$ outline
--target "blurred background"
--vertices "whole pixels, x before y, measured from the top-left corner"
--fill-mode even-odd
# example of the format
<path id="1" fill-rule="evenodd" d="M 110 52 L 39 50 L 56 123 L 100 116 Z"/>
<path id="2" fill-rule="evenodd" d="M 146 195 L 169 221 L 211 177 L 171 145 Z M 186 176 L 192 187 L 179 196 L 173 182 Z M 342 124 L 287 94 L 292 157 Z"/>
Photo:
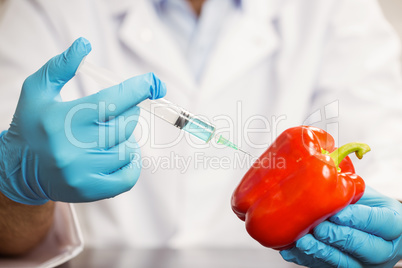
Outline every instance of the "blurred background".
<path id="1" fill-rule="evenodd" d="M 402 16 L 400 15 L 402 10 L 402 0 L 377 0 L 382 8 L 385 15 L 388 20 L 393 26 L 399 35 L 399 36 L 402 42 Z M 1 15 L 1 6 L 4 1 L 5 3 L 5 0 L 0 0 L 0 17 Z M 401 56 L 401 60 L 402 62 L 402 58 Z"/>
<path id="2" fill-rule="evenodd" d="M 399 35 L 401 41 L 402 43 L 402 16 L 400 15 L 402 10 L 402 1 L 400 0 L 378 0 L 382 8 L 385 15 L 388 20 L 393 26 Z M 401 56 L 401 60 L 402 62 L 402 58 Z"/>

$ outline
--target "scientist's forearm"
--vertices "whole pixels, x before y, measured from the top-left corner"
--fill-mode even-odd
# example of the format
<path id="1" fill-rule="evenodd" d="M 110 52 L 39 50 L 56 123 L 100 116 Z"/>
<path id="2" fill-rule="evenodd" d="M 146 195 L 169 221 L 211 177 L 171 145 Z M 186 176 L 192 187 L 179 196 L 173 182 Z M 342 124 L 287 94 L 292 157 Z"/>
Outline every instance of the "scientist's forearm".
<path id="1" fill-rule="evenodd" d="M 53 221 L 54 206 L 54 202 L 50 201 L 41 206 L 26 205 L 14 202 L 6 197 L 0 192 L 0 255 L 5 256 L 15 256 L 25 254 L 41 242 L 41 240 L 45 237 L 51 226 Z"/>

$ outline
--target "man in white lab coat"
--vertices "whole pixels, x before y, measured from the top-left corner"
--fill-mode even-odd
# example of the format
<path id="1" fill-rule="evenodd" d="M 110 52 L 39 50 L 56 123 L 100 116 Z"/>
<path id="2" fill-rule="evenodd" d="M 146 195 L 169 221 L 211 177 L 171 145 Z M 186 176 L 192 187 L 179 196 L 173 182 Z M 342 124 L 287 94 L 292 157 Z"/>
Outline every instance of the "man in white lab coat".
<path id="1" fill-rule="evenodd" d="M 83 36 L 91 41 L 94 50 L 87 57 L 92 62 L 127 77 L 153 71 L 167 86 L 167 98 L 194 113 L 208 117 L 219 130 L 244 149 L 255 155 L 261 154 L 281 131 L 292 126 L 311 123 L 328 130 L 341 144 L 358 140 L 370 144 L 373 153 L 356 165 L 357 171 L 370 186 L 389 196 L 402 200 L 400 158 L 402 146 L 396 146 L 402 133 L 401 80 L 398 62 L 399 43 L 374 0 L 315 0 L 266 0 L 262 1 L 232 0 L 215 0 L 203 1 L 161 0 L 115 1 L 70 0 L 72 1 L 7 1 L 0 22 L 0 73 L 1 127 L 6 130 L 11 122 L 23 81 L 47 60 L 67 47 L 78 37 Z M 230 211 L 229 200 L 233 190 L 251 163 L 243 164 L 244 156 L 212 144 L 202 144 L 161 121 L 155 120 L 148 114 L 142 112 L 135 135 L 141 150 L 143 167 L 141 178 L 132 190 L 113 199 L 74 205 L 88 246 L 165 247 L 180 248 L 191 247 L 260 247 L 245 232 L 243 223 Z M 79 230 L 69 204 L 48 202 L 35 206 L 23 206 L 2 195 L 0 215 L 9 215 L 0 219 L 0 226 L 14 226 L 4 236 L 2 253 L 23 252 L 38 245 L 44 236 L 62 236 L 65 241 L 80 241 Z M 61 94 L 64 101 L 77 99 L 101 89 L 84 77 L 78 76 L 65 86 Z M 284 253 L 284 258 L 309 266 L 327 264 L 335 266 L 347 263 L 334 263 L 300 244 L 295 252 Z M 380 249 L 371 247 L 368 253 L 356 256 L 349 252 L 339 256 L 340 261 L 355 261 L 360 264 L 393 262 L 400 257 L 397 249 L 378 261 L 366 257 Z M 81 244 L 77 242 L 68 256 L 74 256 Z M 71 237 L 78 233 L 75 240 L 63 234 L 66 229 Z M 74 202 L 91 201 L 75 198 Z M 50 198 L 55 201 L 67 200 Z"/>

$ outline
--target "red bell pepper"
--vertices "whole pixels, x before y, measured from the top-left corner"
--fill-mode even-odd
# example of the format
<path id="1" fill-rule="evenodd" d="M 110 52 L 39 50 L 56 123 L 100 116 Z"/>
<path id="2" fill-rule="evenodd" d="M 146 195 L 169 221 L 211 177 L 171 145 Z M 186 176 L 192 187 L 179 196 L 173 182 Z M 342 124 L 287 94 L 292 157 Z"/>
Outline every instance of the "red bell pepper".
<path id="1" fill-rule="evenodd" d="M 231 201 L 232 209 L 239 218 L 244 221 L 248 232 L 252 237 L 264 246 L 280 250 L 292 247 L 295 241 L 311 231 L 316 226 L 348 205 L 357 202 L 364 193 L 365 185 L 363 179 L 356 174 L 352 163 L 347 154 L 355 152 L 359 159 L 371 149 L 365 144 L 357 143 L 347 144 L 335 150 L 333 137 L 323 130 L 313 127 L 301 126 L 286 130 L 275 141 L 259 158 L 247 172 L 234 192 Z"/>

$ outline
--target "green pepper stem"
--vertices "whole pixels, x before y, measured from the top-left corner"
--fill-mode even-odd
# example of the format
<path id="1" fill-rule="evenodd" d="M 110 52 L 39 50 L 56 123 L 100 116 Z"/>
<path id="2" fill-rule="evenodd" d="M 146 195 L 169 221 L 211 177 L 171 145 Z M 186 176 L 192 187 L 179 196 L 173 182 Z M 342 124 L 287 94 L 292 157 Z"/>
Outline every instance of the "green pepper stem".
<path id="1" fill-rule="evenodd" d="M 333 159 L 333 160 L 335 164 L 336 168 L 338 168 L 340 163 L 345 157 L 351 153 L 355 152 L 356 156 L 360 159 L 362 159 L 363 155 L 371 150 L 369 146 L 367 144 L 355 142 L 354 142 L 343 145 L 328 155 Z"/>

